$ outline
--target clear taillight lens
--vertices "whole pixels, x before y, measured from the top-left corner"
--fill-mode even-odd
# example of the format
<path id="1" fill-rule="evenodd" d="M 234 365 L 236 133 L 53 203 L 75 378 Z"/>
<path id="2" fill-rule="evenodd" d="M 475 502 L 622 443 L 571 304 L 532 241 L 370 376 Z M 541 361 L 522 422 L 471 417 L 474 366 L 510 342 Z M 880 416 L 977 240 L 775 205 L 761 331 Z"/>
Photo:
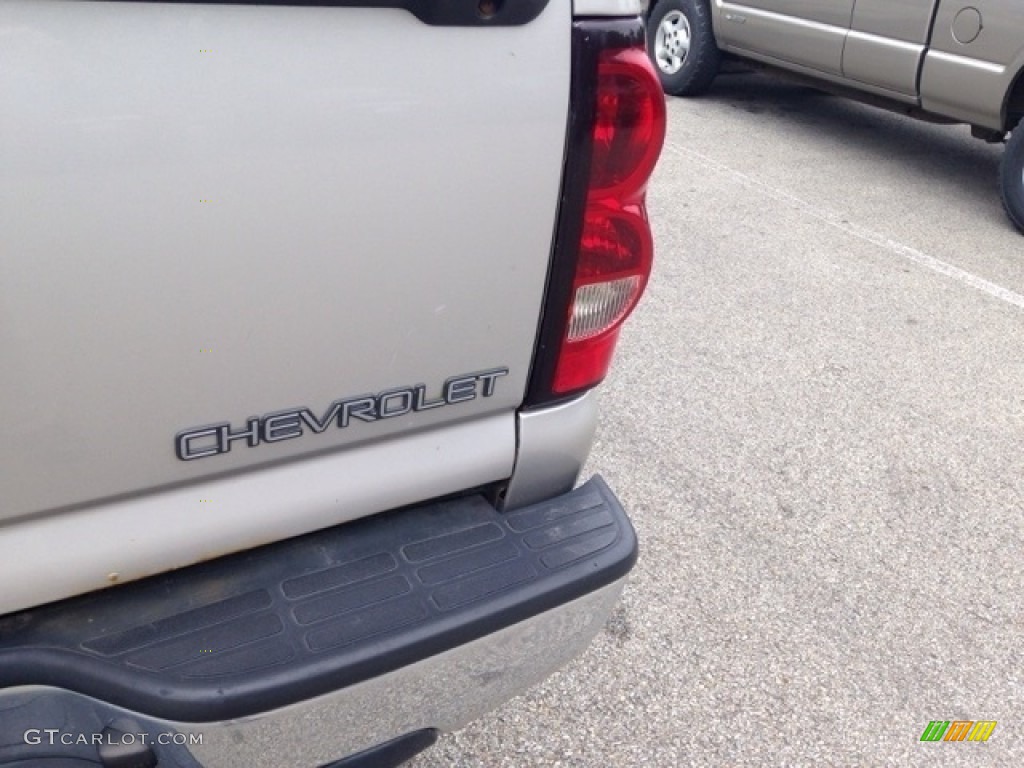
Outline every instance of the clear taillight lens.
<path id="1" fill-rule="evenodd" d="M 580 286 L 575 293 L 570 325 L 566 341 L 574 342 L 594 337 L 623 319 L 641 292 L 642 280 L 638 275 L 612 281 Z"/>

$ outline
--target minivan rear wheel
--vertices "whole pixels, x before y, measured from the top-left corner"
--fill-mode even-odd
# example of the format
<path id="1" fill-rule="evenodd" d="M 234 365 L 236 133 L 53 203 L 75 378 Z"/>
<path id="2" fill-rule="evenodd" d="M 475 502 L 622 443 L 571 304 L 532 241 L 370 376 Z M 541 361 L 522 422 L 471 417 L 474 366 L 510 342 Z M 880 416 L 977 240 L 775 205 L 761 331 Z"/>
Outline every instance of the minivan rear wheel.
<path id="1" fill-rule="evenodd" d="M 647 23 L 648 51 L 665 91 L 675 96 L 692 96 L 701 94 L 709 88 L 720 67 L 721 55 L 715 43 L 710 11 L 706 0 L 659 0 L 650 12 Z"/>

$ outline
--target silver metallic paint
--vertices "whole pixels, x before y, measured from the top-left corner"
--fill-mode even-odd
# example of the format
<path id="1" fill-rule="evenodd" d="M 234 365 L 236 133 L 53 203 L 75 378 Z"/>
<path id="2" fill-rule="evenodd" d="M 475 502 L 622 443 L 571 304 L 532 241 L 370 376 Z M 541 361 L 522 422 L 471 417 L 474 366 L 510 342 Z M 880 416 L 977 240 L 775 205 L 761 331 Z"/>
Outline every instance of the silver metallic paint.
<path id="1" fill-rule="evenodd" d="M 638 15 L 646 11 L 645 0 L 573 0 L 573 13 L 577 16 L 593 17 L 616 16 L 630 17 Z"/>
<path id="2" fill-rule="evenodd" d="M 260 472 L 226 474 L 171 488 L 85 506 L 66 513 L 33 517 L 9 523 L 0 532 L 0 545 L 9 556 L 0 559 L 0 614 L 141 578 L 375 513 L 510 477 L 513 468 L 514 420 L 500 413 L 371 443 L 354 450 L 329 452 L 264 468 Z"/>
<path id="3" fill-rule="evenodd" d="M 591 391 L 576 399 L 553 407 L 518 414 L 518 447 L 515 467 L 505 495 L 504 508 L 511 509 L 526 505 L 567 492 L 572 489 L 589 454 L 597 423 L 597 392 Z"/>
<path id="4" fill-rule="evenodd" d="M 525 388 L 544 288 L 558 198 L 568 102 L 570 5 L 556 0 L 529 26 L 486 29 L 429 27 L 404 11 L 380 9 L 10 0 L 0 4 L 0 136 L 0 252 L 5 256 L 0 291 L 0 358 L 4 371 L 4 398 L 0 399 L 0 485 L 6 493 L 0 520 L 203 477 L 211 462 L 177 462 L 166 440 L 184 426 L 247 418 L 295 402 L 327 403 L 341 392 L 374 392 L 399 381 L 438 381 L 456 371 L 507 365 L 511 372 L 493 398 L 478 400 L 456 414 L 444 408 L 324 435 L 333 449 L 493 413 L 513 414 Z M 245 469 L 270 458 L 255 451 L 233 451 L 217 469 Z M 273 446 L 273 459 L 294 459 L 314 450 L 308 441 L 289 440 Z M 379 56 L 398 37 L 403 56 Z"/>
<path id="5" fill-rule="evenodd" d="M 925 50 L 924 45 L 880 36 L 851 29 L 846 40 L 843 57 L 843 73 L 845 77 L 861 82 L 899 92 L 916 100 L 917 90 L 917 81 L 921 60 Z"/>
<path id="6" fill-rule="evenodd" d="M 808 3 L 803 0 L 745 0 L 744 4 L 714 0 L 712 8 L 716 37 L 722 48 L 738 55 L 921 107 L 929 112 L 998 131 L 1007 129 L 1006 97 L 1024 70 L 1024 5 L 1016 0 L 858 0 L 854 2 Z M 982 29 L 968 44 L 953 36 L 957 18 L 967 9 L 977 9 Z"/>
<path id="7" fill-rule="evenodd" d="M 812 6 L 797 0 L 748 0 L 742 4 L 714 0 L 713 23 L 717 41 L 722 49 L 742 55 L 756 53 L 764 57 L 834 74 L 841 74 L 843 45 L 848 27 L 853 0 L 832 0 L 826 3 L 816 3 Z M 743 18 L 743 23 L 727 20 L 728 15 Z"/>
<path id="8" fill-rule="evenodd" d="M 553 0 L 537 20 L 522 27 L 479 29 L 429 27 L 402 10 L 40 0 L 6 0 L 0 4 L 0 255 L 0 489 L 0 548 L 21 555 L 0 565 L 8 609 L 104 586 L 110 573 L 133 578 L 337 522 L 354 510 L 367 514 L 510 475 L 515 449 L 515 409 L 522 400 L 540 314 L 559 192 L 569 94 L 571 3 Z M 195 463 L 176 460 L 169 438 L 186 425 L 244 420 L 291 403 L 328 403 L 342 392 L 376 392 L 398 381 L 440 381 L 453 372 L 499 366 L 511 369 L 493 397 L 331 431 L 311 440 L 288 440 Z M 309 461 L 306 485 L 275 490 L 276 507 L 237 492 L 244 471 L 254 469 L 249 485 Z M 76 543 L 59 569 L 47 567 L 63 540 Z M 198 503 L 209 496 L 226 505 L 215 512 Z M 403 56 L 380 56 L 398 38 Z"/>
<path id="9" fill-rule="evenodd" d="M 856 0 L 851 26 L 854 30 L 882 38 L 924 45 L 928 40 L 932 19 L 940 0 Z"/>
<path id="10" fill-rule="evenodd" d="M 926 56 L 922 79 L 922 102 L 925 108 L 978 125 L 998 130 L 1006 129 L 1006 116 L 1003 112 L 1005 99 L 1024 67 L 1024 4 L 1016 0 L 943 0 L 936 15 L 931 51 Z M 981 13 L 983 26 L 979 35 L 969 44 L 961 44 L 952 36 L 956 17 L 964 7 L 974 7 Z"/>

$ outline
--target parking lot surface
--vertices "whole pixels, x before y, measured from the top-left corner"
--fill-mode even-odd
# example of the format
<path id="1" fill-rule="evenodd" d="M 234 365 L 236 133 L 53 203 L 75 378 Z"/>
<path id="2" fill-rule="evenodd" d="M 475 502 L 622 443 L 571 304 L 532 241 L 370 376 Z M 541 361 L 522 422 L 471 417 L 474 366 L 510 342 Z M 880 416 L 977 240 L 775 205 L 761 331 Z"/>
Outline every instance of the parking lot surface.
<path id="1" fill-rule="evenodd" d="M 573 766 L 1022 766 L 1024 756 L 1024 242 L 1000 209 L 996 179 L 1001 148 L 970 139 L 967 128 L 923 124 L 799 86 L 750 75 L 720 77 L 707 98 L 669 101 L 669 138 L 649 198 L 658 258 L 648 295 L 624 331 L 613 373 L 601 392 L 601 422 L 588 473 L 603 473 L 631 513 L 641 540 L 641 557 L 616 614 L 586 655 L 533 691 L 455 734 L 410 764 L 415 768 Z M 921 743 L 930 720 L 997 720 L 988 743 Z"/>

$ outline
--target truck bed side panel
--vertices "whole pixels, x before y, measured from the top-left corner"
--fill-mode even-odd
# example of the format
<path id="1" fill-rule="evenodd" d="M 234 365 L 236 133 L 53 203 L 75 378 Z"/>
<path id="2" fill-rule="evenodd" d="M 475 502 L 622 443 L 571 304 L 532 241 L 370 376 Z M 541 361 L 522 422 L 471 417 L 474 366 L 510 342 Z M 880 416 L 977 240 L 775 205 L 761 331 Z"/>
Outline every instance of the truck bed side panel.
<path id="1" fill-rule="evenodd" d="M 489 441 L 448 480 L 492 481 L 499 465 L 509 472 L 515 451 L 514 411 L 523 398 L 545 285 L 563 161 L 570 67 L 570 2 L 554 0 L 535 21 L 521 26 L 470 28 L 432 26 L 399 9 L 37 0 L 0 2 L 0 223 L 0 546 L 19 528 L 45 518 L 55 547 L 78 514 L 105 521 L 104 510 L 151 493 L 194 487 L 209 491 L 252 470 L 373 449 L 377 459 L 368 476 L 337 475 L 325 487 L 298 491 L 321 501 L 261 513 L 278 517 L 216 534 L 215 554 L 332 523 L 325 499 L 336 500 L 334 523 L 351 494 L 361 515 L 389 507 L 396 489 L 408 504 L 419 493 L 452 493 L 462 488 L 409 487 L 433 461 L 401 449 L 404 438 L 460 426 L 459 441 Z M 132 530 L 137 553 L 183 545 L 160 559 L 184 562 L 204 554 L 175 534 L 199 512 L 162 505 Z M 186 462 L 176 455 L 176 435 L 184 429 L 228 424 L 229 450 Z M 97 573 L 120 570 L 97 551 L 86 588 Z M 368 398 L 345 420 L 336 403 Z M 366 493 L 373 486 L 390 490 L 376 501 Z M 207 448 L 219 441 L 215 434 L 193 443 Z M 221 511 L 225 520 L 244 516 L 235 508 Z M 118 531 L 93 528 L 97 541 Z M 267 424 L 268 415 L 302 413 Z M 464 380 L 491 370 L 495 378 Z M 0 563 L 0 582 L 13 582 Z"/>

